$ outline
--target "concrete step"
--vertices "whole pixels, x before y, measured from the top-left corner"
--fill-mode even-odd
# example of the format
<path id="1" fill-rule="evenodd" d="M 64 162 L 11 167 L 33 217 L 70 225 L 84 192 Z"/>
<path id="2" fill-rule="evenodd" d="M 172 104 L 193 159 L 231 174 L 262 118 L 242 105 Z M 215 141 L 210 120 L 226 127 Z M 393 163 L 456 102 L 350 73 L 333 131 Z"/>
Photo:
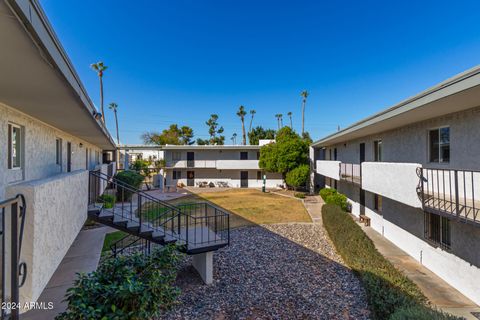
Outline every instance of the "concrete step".
<path id="1" fill-rule="evenodd" d="M 140 230 L 140 226 L 139 222 L 133 221 L 128 221 L 127 226 L 127 228 L 128 230 L 133 232 L 136 233 Z"/>

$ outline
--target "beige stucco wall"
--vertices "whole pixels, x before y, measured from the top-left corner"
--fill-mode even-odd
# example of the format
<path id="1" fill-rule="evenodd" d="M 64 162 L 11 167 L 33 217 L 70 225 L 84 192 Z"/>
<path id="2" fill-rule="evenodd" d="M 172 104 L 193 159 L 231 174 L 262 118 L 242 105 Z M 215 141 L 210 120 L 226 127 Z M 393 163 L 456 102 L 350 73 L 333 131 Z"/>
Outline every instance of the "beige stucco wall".
<path id="1" fill-rule="evenodd" d="M 324 176 L 338 180 L 340 179 L 340 161 L 316 160 L 316 172 Z"/>
<path id="2" fill-rule="evenodd" d="M 54 175 L 48 178 L 30 181 L 8 186 L 6 190 L 7 197 L 21 193 L 25 196 L 27 210 L 21 256 L 21 261 L 26 262 L 28 271 L 25 285 L 20 289 L 21 301 L 27 302 L 36 301 L 76 237 L 87 217 L 88 170 L 78 170 L 74 172 Z"/>
<path id="3" fill-rule="evenodd" d="M 86 150 L 89 149 L 89 159 L 88 168 L 93 169 L 97 163 L 95 152 L 99 153 L 98 161 L 101 161 L 102 150 L 95 146 L 71 135 L 50 126 L 36 119 L 15 110 L 1 103 L 0 104 L 0 150 L 3 150 L 0 154 L 0 199 L 5 198 L 5 190 L 8 185 L 24 181 L 45 178 L 62 172 L 66 172 L 67 168 L 67 142 L 71 142 L 72 146 L 72 152 L 71 171 L 87 168 L 86 157 Z M 23 169 L 8 169 L 7 149 L 8 131 L 8 123 L 17 124 L 23 128 L 24 146 Z M 62 166 L 56 164 L 56 138 L 62 139 Z"/>

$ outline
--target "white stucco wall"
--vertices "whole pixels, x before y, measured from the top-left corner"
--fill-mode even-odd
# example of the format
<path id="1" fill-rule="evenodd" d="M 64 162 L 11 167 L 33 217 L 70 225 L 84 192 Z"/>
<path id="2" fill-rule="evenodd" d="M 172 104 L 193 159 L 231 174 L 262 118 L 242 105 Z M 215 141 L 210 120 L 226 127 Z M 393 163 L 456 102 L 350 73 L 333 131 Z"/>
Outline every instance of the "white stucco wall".
<path id="1" fill-rule="evenodd" d="M 316 163 L 316 171 L 317 173 L 322 175 L 336 180 L 340 180 L 340 161 L 321 160 L 317 160 Z"/>
<path id="2" fill-rule="evenodd" d="M 216 168 L 221 170 L 224 169 L 232 169 L 251 170 L 259 170 L 259 161 L 257 160 L 217 160 L 216 163 Z"/>
<path id="3" fill-rule="evenodd" d="M 11 185 L 5 189 L 8 197 L 21 193 L 25 196 L 27 209 L 21 257 L 21 261 L 27 262 L 28 273 L 25 285 L 20 289 L 21 301 L 27 302 L 36 301 L 52 275 L 58 266 L 85 222 L 87 215 L 88 181 L 88 170 L 78 170 L 70 173 L 58 174 L 45 179 L 34 180 Z"/>
<path id="4" fill-rule="evenodd" d="M 419 183 L 419 177 L 417 174 L 417 168 L 421 168 L 421 164 L 413 163 L 397 163 L 375 162 L 364 162 L 362 165 L 362 187 L 363 189 L 417 208 L 421 208 L 422 204 L 416 190 Z"/>

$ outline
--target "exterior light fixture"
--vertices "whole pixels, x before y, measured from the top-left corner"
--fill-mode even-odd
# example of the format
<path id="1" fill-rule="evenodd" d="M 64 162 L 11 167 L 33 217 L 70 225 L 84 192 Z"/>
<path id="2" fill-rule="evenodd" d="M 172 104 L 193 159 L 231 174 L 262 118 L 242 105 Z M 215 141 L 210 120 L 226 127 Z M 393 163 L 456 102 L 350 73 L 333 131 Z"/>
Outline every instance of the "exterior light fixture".
<path id="1" fill-rule="evenodd" d="M 96 120 L 100 120 L 102 118 L 102 114 L 96 111 L 93 111 L 93 115 Z"/>
<path id="2" fill-rule="evenodd" d="M 82 148 L 83 147 L 83 143 L 79 143 L 79 147 Z"/>

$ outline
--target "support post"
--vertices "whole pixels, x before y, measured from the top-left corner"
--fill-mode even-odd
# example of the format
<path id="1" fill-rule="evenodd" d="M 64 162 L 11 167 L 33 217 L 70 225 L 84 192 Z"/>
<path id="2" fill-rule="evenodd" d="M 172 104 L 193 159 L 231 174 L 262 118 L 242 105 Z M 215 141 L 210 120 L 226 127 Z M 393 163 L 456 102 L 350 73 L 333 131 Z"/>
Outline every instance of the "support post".
<path id="1" fill-rule="evenodd" d="M 206 285 L 214 283 L 213 282 L 213 252 L 211 251 L 207 252 L 193 255 L 193 261 L 192 263 L 194 267 L 197 271 Z"/>

